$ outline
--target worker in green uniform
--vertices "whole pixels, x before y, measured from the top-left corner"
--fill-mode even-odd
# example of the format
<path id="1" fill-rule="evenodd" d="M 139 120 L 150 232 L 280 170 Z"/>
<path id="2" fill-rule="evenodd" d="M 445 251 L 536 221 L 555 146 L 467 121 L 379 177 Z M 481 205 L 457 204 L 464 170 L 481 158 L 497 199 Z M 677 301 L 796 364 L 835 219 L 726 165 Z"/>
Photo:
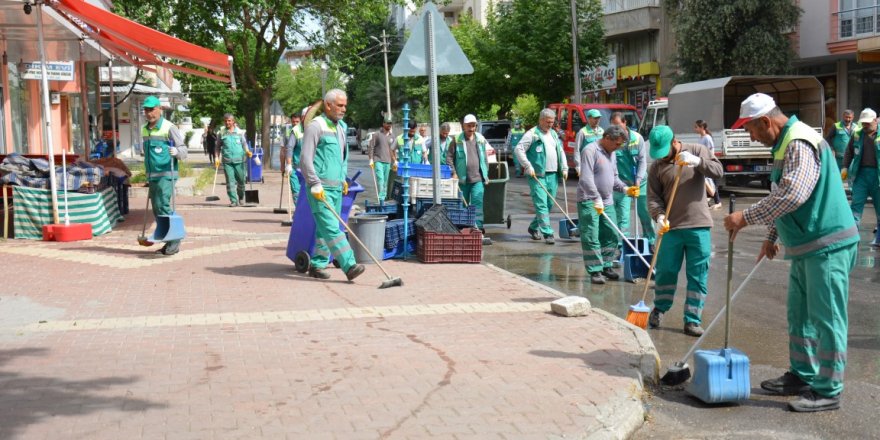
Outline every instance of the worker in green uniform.
<path id="1" fill-rule="evenodd" d="M 142 107 L 147 124 L 142 127 L 142 142 L 144 154 L 145 168 L 149 182 L 149 195 L 153 208 L 153 213 L 158 222 L 158 217 L 174 214 L 171 204 L 174 182 L 178 177 L 178 160 L 186 159 L 187 151 L 183 136 L 175 125 L 163 117 L 160 100 L 154 96 L 149 96 L 145 99 Z M 180 240 L 166 242 L 156 253 L 164 255 L 173 255 L 179 252 Z"/>
<path id="2" fill-rule="evenodd" d="M 877 135 L 877 115 L 871 108 L 865 108 L 860 115 L 859 122 L 862 126 L 860 131 L 854 134 L 845 152 L 841 174 L 842 180 L 851 179 L 852 199 L 850 207 L 857 225 L 859 225 L 868 196 L 872 199 L 878 225 L 880 225 L 880 175 L 878 175 L 878 166 L 880 166 L 880 139 Z M 880 246 L 880 240 L 875 239 L 871 244 L 875 246 Z"/>
<path id="3" fill-rule="evenodd" d="M 533 240 L 543 240 L 548 244 L 555 244 L 554 231 L 550 222 L 550 210 L 554 203 L 559 182 L 567 178 L 568 168 L 560 139 L 553 127 L 556 115 L 553 110 L 546 108 L 540 112 L 538 125 L 524 134 L 515 149 L 515 155 L 522 165 L 525 174 L 530 176 L 529 180 L 530 192 L 535 210 L 535 217 L 530 224 L 527 231 Z"/>
<path id="4" fill-rule="evenodd" d="M 397 161 L 396 150 L 392 147 L 394 140 L 392 133 L 392 120 L 390 116 L 386 116 L 381 130 L 372 134 L 367 153 L 370 161 L 369 164 L 375 174 L 377 189 L 377 195 L 380 201 L 384 201 L 386 198 L 390 172 L 396 165 Z"/>
<path id="5" fill-rule="evenodd" d="M 353 252 L 345 234 L 341 232 L 339 222 L 327 206 L 327 203 L 341 217 L 342 199 L 348 192 L 347 171 L 349 152 L 346 141 L 347 126 L 342 120 L 346 112 L 348 99 L 346 93 L 339 89 L 333 89 L 324 94 L 324 112 L 307 123 L 302 141 L 301 168 L 306 184 L 309 188 L 308 201 L 316 226 L 316 240 L 315 249 L 310 262 L 309 276 L 320 279 L 330 279 L 330 274 L 325 271 L 331 253 L 340 266 L 350 282 L 364 272 L 364 266 L 356 263 Z"/>
<path id="6" fill-rule="evenodd" d="M 847 109 L 843 112 L 841 120 L 834 123 L 826 138 L 827 142 L 832 146 L 839 169 L 845 168 L 844 161 L 844 155 L 852 137 L 860 131 L 860 127 L 854 121 L 854 110 Z"/>
<path id="7" fill-rule="evenodd" d="M 490 239 L 486 237 L 483 225 L 484 216 L 483 211 L 484 190 L 489 181 L 488 176 L 488 165 L 486 153 L 487 142 L 483 135 L 476 131 L 477 120 L 474 115 L 469 114 L 464 117 L 462 124 L 463 131 L 456 138 L 447 151 L 446 162 L 453 170 L 453 178 L 458 179 L 459 188 L 466 203 L 470 206 L 474 206 L 476 211 L 476 225 L 483 233 L 483 244 L 492 244 Z"/>
<path id="8" fill-rule="evenodd" d="M 425 139 L 417 133 L 418 124 L 414 121 L 410 121 L 408 128 L 408 140 L 404 144 L 403 134 L 398 135 L 396 145 L 397 145 L 397 149 L 395 153 L 396 157 L 402 161 L 405 148 L 409 148 L 409 155 L 407 156 L 410 164 L 422 164 L 424 154 L 424 145 Z"/>
<path id="9" fill-rule="evenodd" d="M 509 132 L 506 141 L 507 150 L 512 155 L 515 168 L 515 177 L 522 177 L 522 168 L 513 151 L 525 132 L 522 126 L 522 120 L 518 118 L 514 120 L 514 125 Z"/>
<path id="10" fill-rule="evenodd" d="M 737 232 L 747 225 L 764 224 L 770 229 L 757 257 L 772 259 L 779 253 L 778 238 L 786 248 L 786 259 L 790 260 L 787 312 L 789 339 L 789 370 L 779 378 L 762 381 L 761 388 L 779 395 L 800 395 L 788 405 L 795 412 L 809 412 L 839 409 L 847 354 L 849 275 L 856 262 L 859 233 L 851 212 L 847 208 L 844 190 L 832 149 L 816 131 L 793 116 L 789 118 L 778 107 L 772 97 L 761 93 L 748 96 L 741 106 L 740 117 L 731 128 L 744 127 L 753 139 L 771 147 L 774 164 L 770 179 L 775 184 L 769 195 L 743 211 L 734 212 L 723 220 L 733 240 Z"/>
<path id="11" fill-rule="evenodd" d="M 301 123 L 301 116 L 298 112 L 290 115 L 291 124 L 286 133 L 284 146 L 281 151 L 282 160 L 285 165 L 284 172 L 288 179 L 292 197 L 295 205 L 300 189 L 299 180 L 294 172 L 300 167 L 301 146 L 301 142 L 303 135 L 303 131 Z"/>
<path id="12" fill-rule="evenodd" d="M 588 145 L 599 140 L 603 136 L 604 132 L 603 128 L 599 126 L 601 115 L 600 111 L 596 109 L 589 109 L 586 114 L 588 124 L 577 131 L 575 142 L 578 148 L 573 157 L 574 165 L 579 177 L 581 172 L 581 167 L 580 163 L 581 157 L 580 153 Z"/>
<path id="13" fill-rule="evenodd" d="M 438 144 L 439 150 L 439 164 L 445 164 L 448 149 L 453 140 L 449 134 L 451 130 L 451 126 L 448 122 L 440 125 L 439 130 L 439 140 Z M 433 138 L 428 138 L 425 142 L 425 147 L 427 151 L 428 162 L 426 163 L 433 165 Z"/>
<path id="14" fill-rule="evenodd" d="M 222 162 L 226 181 L 227 194 L 230 201 L 229 207 L 244 206 L 245 176 L 245 165 L 246 159 L 251 157 L 252 153 L 248 147 L 244 131 L 237 127 L 233 114 L 227 113 L 223 116 L 225 125 L 218 133 L 218 143 L 219 152 L 217 161 Z"/>
<path id="15" fill-rule="evenodd" d="M 661 317 L 672 307 L 682 262 L 686 261 L 686 298 L 684 304 L 683 330 L 686 335 L 698 337 L 705 332 L 701 326 L 703 305 L 708 292 L 707 280 L 711 253 L 711 228 L 714 223 L 706 202 L 705 181 L 707 177 L 715 179 L 721 178 L 723 174 L 722 164 L 704 145 L 683 143 L 675 139 L 671 129 L 664 125 L 656 125 L 650 133 L 650 156 L 654 160 L 648 173 L 648 207 L 652 216 L 657 220 L 658 234 L 665 234 L 661 246 L 657 251 L 654 308 L 649 316 L 649 327 L 659 328 Z M 676 176 L 680 171 L 681 175 L 676 189 Z M 666 212 L 672 199 L 672 205 L 667 219 Z"/>
<path id="16" fill-rule="evenodd" d="M 635 199 L 638 218 L 642 234 L 652 246 L 655 239 L 655 233 L 648 207 L 647 196 L 647 163 L 648 157 L 645 142 L 641 135 L 637 132 L 628 128 L 624 115 L 620 112 L 613 112 L 610 118 L 610 123 L 624 129 L 628 136 L 628 141 L 621 149 L 617 150 L 618 169 L 621 180 L 629 186 L 636 186 L 638 190 L 630 193 L 618 192 L 613 193 L 617 223 L 622 231 L 626 231 L 630 226 L 631 202 Z"/>

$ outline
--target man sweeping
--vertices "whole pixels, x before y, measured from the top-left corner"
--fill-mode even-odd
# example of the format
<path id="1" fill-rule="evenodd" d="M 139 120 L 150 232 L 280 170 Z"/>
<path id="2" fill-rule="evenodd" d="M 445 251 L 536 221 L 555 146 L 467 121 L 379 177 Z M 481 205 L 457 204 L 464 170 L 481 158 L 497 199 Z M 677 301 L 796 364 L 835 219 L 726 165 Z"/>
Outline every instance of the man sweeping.
<path id="1" fill-rule="evenodd" d="M 578 148 L 575 152 L 573 157 L 574 165 L 579 176 L 581 172 L 581 153 L 586 146 L 599 140 L 604 135 L 604 129 L 599 124 L 601 114 L 599 110 L 595 109 L 591 109 L 586 112 L 587 124 L 578 131 L 575 140 L 575 144 Z"/>
<path id="2" fill-rule="evenodd" d="M 301 123 L 301 115 L 297 113 L 290 114 L 291 126 L 289 131 L 286 135 L 286 139 L 283 147 L 280 152 L 282 160 L 285 165 L 284 172 L 288 179 L 292 198 L 295 204 L 299 193 L 300 187 L 298 179 L 294 171 L 300 167 L 301 149 L 303 133 L 303 129 Z"/>
<path id="3" fill-rule="evenodd" d="M 880 176 L 877 171 L 880 166 L 880 138 L 877 133 L 878 121 L 876 111 L 866 107 L 861 113 L 858 121 L 861 125 L 862 129 L 854 134 L 846 149 L 841 170 L 842 180 L 851 179 L 852 199 L 850 206 L 856 225 L 859 225 L 863 214 L 864 207 L 869 196 L 871 198 L 878 226 L 880 223 Z M 876 239 L 871 244 L 875 246 L 880 246 L 880 242 Z"/>
<path id="4" fill-rule="evenodd" d="M 473 114 L 467 114 L 463 120 L 463 130 L 451 144 L 447 150 L 446 163 L 452 168 L 453 177 L 458 179 L 459 188 L 466 203 L 475 207 L 476 213 L 476 224 L 483 234 L 483 244 L 492 244 L 491 239 L 485 236 L 485 231 L 483 226 L 484 214 L 483 205 L 485 185 L 489 183 L 488 174 L 488 165 L 486 153 L 487 142 L 483 135 L 476 131 L 477 119 Z"/>
<path id="5" fill-rule="evenodd" d="M 644 140 L 638 132 L 629 129 L 624 116 L 622 112 L 613 112 L 610 118 L 610 124 L 620 126 L 627 135 L 627 142 L 616 152 L 617 156 L 618 170 L 621 179 L 629 187 L 638 188 L 625 192 L 615 191 L 614 200 L 617 226 L 625 232 L 630 226 L 630 222 L 640 222 L 642 233 L 652 246 L 655 240 L 654 228 L 647 205 L 647 148 Z M 631 203 L 636 203 L 638 219 L 630 219 Z"/>
<path id="6" fill-rule="evenodd" d="M 654 160 L 648 173 L 648 208 L 658 227 L 658 234 L 666 234 L 657 250 L 654 307 L 649 317 L 648 323 L 650 328 L 658 328 L 662 317 L 672 306 L 682 261 L 686 261 L 686 298 L 684 306 L 684 334 L 699 337 L 704 333 L 701 316 L 706 295 L 709 264 L 711 253 L 711 229 L 713 221 L 705 198 L 705 178 L 721 179 L 723 172 L 722 164 L 707 148 L 699 144 L 684 144 L 677 140 L 669 126 L 657 125 L 650 131 L 650 156 Z M 673 200 L 667 219 L 666 212 L 670 200 Z M 675 184 L 677 173 L 681 173 L 677 188 Z"/>
<path id="7" fill-rule="evenodd" d="M 236 125 L 234 116 L 227 112 L 224 116 L 224 126 L 218 134 L 218 146 L 220 150 L 217 161 L 222 161 L 226 182 L 227 192 L 230 202 L 229 207 L 244 206 L 245 180 L 245 157 L 250 158 L 253 154 L 248 147 L 244 132 Z M 219 166 L 219 162 L 214 165 Z"/>
<path id="8" fill-rule="evenodd" d="M 338 215 L 342 207 L 342 197 L 348 193 L 348 184 L 346 180 L 349 153 L 346 141 L 347 126 L 343 121 L 347 108 L 347 94 L 339 89 L 331 89 L 324 97 L 324 112 L 307 124 L 302 141 L 301 167 L 306 183 L 309 188 L 308 201 L 316 226 L 316 244 L 308 275 L 320 279 L 330 279 L 330 274 L 325 271 L 331 252 L 350 282 L 364 272 L 364 265 L 356 263 L 353 252 L 345 235 L 340 230 L 339 222 L 328 207 L 328 203 Z"/>
<path id="9" fill-rule="evenodd" d="M 369 164 L 375 174 L 378 196 L 379 200 L 385 201 L 387 195 L 388 179 L 392 168 L 392 164 L 396 164 L 397 159 L 396 150 L 392 149 L 393 142 L 392 129 L 392 120 L 390 116 L 386 116 L 380 131 L 374 133 L 371 138 L 368 150 Z"/>
<path id="10" fill-rule="evenodd" d="M 186 159 L 187 151 L 183 136 L 175 125 L 163 117 L 160 100 L 154 96 L 149 96 L 144 100 L 143 107 L 144 116 L 147 122 L 142 129 L 145 167 L 149 181 L 149 194 L 153 208 L 153 213 L 158 222 L 158 217 L 173 214 L 171 203 L 174 182 L 178 177 L 178 160 Z M 168 256 L 178 253 L 180 240 L 166 242 L 156 253 Z"/>
<path id="11" fill-rule="evenodd" d="M 790 409 L 799 413 L 839 409 L 847 354 L 849 275 L 856 261 L 859 233 L 846 199 L 833 150 L 817 132 L 794 117 L 785 116 L 770 96 L 756 92 L 741 104 L 740 117 L 732 128 L 744 127 L 753 139 L 771 147 L 774 164 L 770 180 L 775 184 L 770 194 L 747 209 L 735 212 L 724 219 L 725 228 L 734 235 L 747 225 L 768 224 L 768 233 L 757 258 L 773 259 L 778 253 L 778 238 L 786 248 L 785 258 L 791 260 L 788 291 L 789 370 L 778 378 L 763 381 L 760 387 L 775 394 L 801 396 L 789 403 Z"/>

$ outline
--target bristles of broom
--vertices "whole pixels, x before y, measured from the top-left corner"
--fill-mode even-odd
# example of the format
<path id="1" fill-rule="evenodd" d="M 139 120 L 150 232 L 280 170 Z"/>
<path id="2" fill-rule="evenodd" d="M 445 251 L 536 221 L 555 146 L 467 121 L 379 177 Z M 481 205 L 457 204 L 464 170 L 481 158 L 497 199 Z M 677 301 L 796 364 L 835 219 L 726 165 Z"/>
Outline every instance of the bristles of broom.
<path id="1" fill-rule="evenodd" d="M 630 306 L 629 310 L 626 317 L 626 321 L 643 329 L 647 329 L 648 320 L 651 308 L 646 306 L 643 300 L 637 304 Z"/>

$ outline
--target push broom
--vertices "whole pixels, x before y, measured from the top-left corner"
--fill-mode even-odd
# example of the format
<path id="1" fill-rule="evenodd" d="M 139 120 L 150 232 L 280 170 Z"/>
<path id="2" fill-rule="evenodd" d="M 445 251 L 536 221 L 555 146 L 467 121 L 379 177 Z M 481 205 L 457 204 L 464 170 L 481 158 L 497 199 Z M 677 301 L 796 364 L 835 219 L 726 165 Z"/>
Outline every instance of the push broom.
<path id="1" fill-rule="evenodd" d="M 569 216 L 566 210 L 567 209 L 563 209 L 556 199 L 557 198 L 551 196 L 550 198 L 556 206 L 563 214 L 571 225 L 574 231 L 577 231 L 578 226 Z M 533 178 L 548 196 L 551 194 L 549 192 L 543 183 L 536 177 L 532 176 Z"/>
<path id="2" fill-rule="evenodd" d="M 211 201 L 219 201 L 220 197 L 216 195 L 216 188 L 217 176 L 219 173 L 219 162 L 215 162 L 215 173 L 212 186 L 212 192 L 210 196 L 207 196 L 205 200 L 206 202 Z"/>
<path id="3" fill-rule="evenodd" d="M 658 236 L 649 270 L 646 279 L 642 298 L 637 304 L 630 306 L 629 310 L 626 317 L 626 321 L 643 329 L 647 329 L 648 320 L 651 308 L 644 304 L 650 284 L 651 277 L 654 272 L 662 241 L 664 234 Z M 684 166 L 680 165 L 673 184 L 671 195 L 666 207 L 665 215 L 665 219 L 668 219 L 674 200 Z"/>

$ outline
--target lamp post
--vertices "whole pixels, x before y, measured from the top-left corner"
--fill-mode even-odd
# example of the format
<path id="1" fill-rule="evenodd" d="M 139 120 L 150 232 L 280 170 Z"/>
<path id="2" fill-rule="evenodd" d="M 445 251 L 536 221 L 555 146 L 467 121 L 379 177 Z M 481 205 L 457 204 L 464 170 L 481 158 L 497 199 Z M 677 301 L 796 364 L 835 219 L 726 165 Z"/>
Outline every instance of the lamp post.
<path id="1" fill-rule="evenodd" d="M 572 27 L 573 62 L 574 78 L 574 103 L 578 104 L 582 103 L 582 90 L 578 49 L 578 33 L 576 7 L 576 0 L 571 0 L 570 5 L 571 9 Z"/>
<path id="2" fill-rule="evenodd" d="M 382 35 L 382 39 L 381 41 L 374 37 L 369 37 L 381 44 L 383 49 L 385 72 L 386 100 L 386 112 L 385 116 L 387 119 L 391 115 L 390 92 L 389 70 L 388 67 L 388 51 L 387 38 L 385 30 L 383 28 Z"/>

